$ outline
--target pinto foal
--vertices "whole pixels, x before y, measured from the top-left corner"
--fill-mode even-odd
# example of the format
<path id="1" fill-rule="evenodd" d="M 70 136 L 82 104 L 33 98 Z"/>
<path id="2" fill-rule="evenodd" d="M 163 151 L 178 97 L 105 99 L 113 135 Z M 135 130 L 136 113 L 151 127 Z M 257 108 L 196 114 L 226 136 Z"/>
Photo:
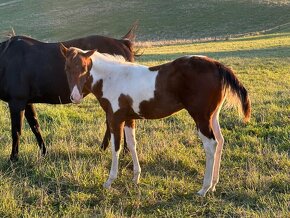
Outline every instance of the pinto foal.
<path id="1" fill-rule="evenodd" d="M 104 183 L 104 187 L 109 188 L 113 181 L 117 178 L 121 136 L 124 128 L 127 142 L 133 159 L 134 171 L 133 182 L 138 183 L 141 171 L 136 150 L 135 128 L 133 122 L 127 122 L 124 127 L 125 122 L 136 119 L 159 119 L 170 115 L 182 109 L 186 109 L 195 122 L 206 153 L 206 166 L 202 189 L 197 194 L 204 196 L 208 190 L 214 191 L 219 179 L 219 172 L 222 148 L 224 142 L 219 123 L 219 113 L 225 99 L 229 100 L 236 99 L 246 121 L 250 118 L 251 107 L 247 91 L 230 69 L 218 62 L 203 56 L 190 56 L 182 57 L 168 63 L 153 67 L 148 67 L 124 61 L 117 57 L 99 53 L 95 50 L 85 51 L 72 47 L 68 49 L 61 45 L 61 51 L 67 60 L 65 65 L 68 79 L 71 88 L 71 98 L 74 103 L 80 103 L 82 99 L 82 91 L 84 87 L 89 90 L 95 95 L 106 114 L 112 136 L 112 164 L 108 180 Z M 235 98 L 227 98 L 228 94 Z"/>

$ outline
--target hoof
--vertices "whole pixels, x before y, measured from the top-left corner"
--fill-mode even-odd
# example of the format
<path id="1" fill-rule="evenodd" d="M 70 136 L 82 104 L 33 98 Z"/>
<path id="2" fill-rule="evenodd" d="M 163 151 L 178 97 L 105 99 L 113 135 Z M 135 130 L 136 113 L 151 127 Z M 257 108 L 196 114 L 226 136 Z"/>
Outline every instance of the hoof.
<path id="1" fill-rule="evenodd" d="M 140 173 L 136 173 L 133 178 L 133 180 L 132 180 L 135 185 L 138 185 L 139 183 L 140 177 Z"/>
<path id="2" fill-rule="evenodd" d="M 39 146 L 40 148 L 40 152 L 42 156 L 45 156 L 47 152 L 46 147 L 44 143 L 43 143 Z"/>
<path id="3" fill-rule="evenodd" d="M 126 145 L 124 145 L 124 147 L 123 151 L 124 155 L 130 153 L 130 151 Z"/>
<path id="4" fill-rule="evenodd" d="M 110 189 L 111 185 L 115 179 L 109 178 L 103 185 L 104 188 L 109 189 Z"/>
<path id="5" fill-rule="evenodd" d="M 110 141 L 111 140 L 107 140 L 103 139 L 102 144 L 101 142 L 100 148 L 105 151 L 109 145 Z"/>
<path id="6" fill-rule="evenodd" d="M 17 162 L 19 158 L 17 157 L 19 156 L 11 156 L 9 160 L 12 162 Z"/>
<path id="7" fill-rule="evenodd" d="M 12 162 L 14 162 L 18 161 L 18 154 L 11 154 L 10 157 L 10 159 L 8 159 Z"/>
<path id="8" fill-rule="evenodd" d="M 40 153 L 40 157 L 43 158 L 47 155 L 47 153 L 46 149 L 43 149 Z"/>
<path id="9" fill-rule="evenodd" d="M 105 189 L 110 189 L 111 185 L 108 181 L 104 183 L 103 186 Z"/>
<path id="10" fill-rule="evenodd" d="M 207 191 L 206 191 L 203 189 L 200 190 L 196 193 L 200 196 L 205 197 Z"/>
<path id="11" fill-rule="evenodd" d="M 46 148 L 43 148 L 41 154 L 42 157 L 45 157 L 47 153 L 47 152 Z"/>
<path id="12" fill-rule="evenodd" d="M 211 192 L 215 192 L 216 191 L 216 187 L 214 185 L 210 190 Z"/>

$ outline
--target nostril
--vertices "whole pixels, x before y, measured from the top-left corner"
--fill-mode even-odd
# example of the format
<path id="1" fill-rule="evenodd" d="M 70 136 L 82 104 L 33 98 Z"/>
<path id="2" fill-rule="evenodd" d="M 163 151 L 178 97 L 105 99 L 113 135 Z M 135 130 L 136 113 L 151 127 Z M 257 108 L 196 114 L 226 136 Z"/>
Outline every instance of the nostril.
<path id="1" fill-rule="evenodd" d="M 72 95 L 70 95 L 70 99 L 73 103 L 74 99 L 73 101 Z"/>

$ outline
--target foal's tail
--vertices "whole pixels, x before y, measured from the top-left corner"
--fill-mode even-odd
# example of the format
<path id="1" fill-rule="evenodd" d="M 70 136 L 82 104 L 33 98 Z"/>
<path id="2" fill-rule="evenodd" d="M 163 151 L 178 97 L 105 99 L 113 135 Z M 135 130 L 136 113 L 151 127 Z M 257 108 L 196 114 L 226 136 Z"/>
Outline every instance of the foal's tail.
<path id="1" fill-rule="evenodd" d="M 238 79 L 234 74 L 232 70 L 223 65 L 219 63 L 217 63 L 218 69 L 219 69 L 219 73 L 222 79 L 222 85 L 227 95 L 227 103 L 228 103 L 233 106 L 238 104 L 238 106 L 240 114 L 243 113 L 245 122 L 249 121 L 251 114 L 251 103 L 246 88 L 240 83 Z"/>

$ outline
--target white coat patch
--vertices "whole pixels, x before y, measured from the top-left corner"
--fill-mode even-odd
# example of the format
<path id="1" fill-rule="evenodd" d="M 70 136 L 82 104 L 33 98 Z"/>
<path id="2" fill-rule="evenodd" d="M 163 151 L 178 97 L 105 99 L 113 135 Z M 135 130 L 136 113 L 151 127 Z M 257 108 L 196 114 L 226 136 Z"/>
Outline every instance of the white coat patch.
<path id="1" fill-rule="evenodd" d="M 128 62 L 125 62 L 121 64 L 114 57 L 106 56 L 96 52 L 92 57 L 93 65 L 90 73 L 93 78 L 92 88 L 99 80 L 103 80 L 103 85 L 102 89 L 103 95 L 102 97 L 107 99 L 110 103 L 112 107 L 113 112 L 116 112 L 119 108 L 119 98 L 121 94 L 128 96 L 133 100 L 132 108 L 135 113 L 139 114 L 140 110 L 139 106 L 142 101 L 148 101 L 154 97 L 156 78 L 159 71 L 151 71 L 145 66 L 136 65 Z"/>
<path id="2" fill-rule="evenodd" d="M 186 55 L 185 57 L 191 58 L 192 57 L 198 57 L 203 58 L 207 58 L 207 56 L 201 55 Z"/>

